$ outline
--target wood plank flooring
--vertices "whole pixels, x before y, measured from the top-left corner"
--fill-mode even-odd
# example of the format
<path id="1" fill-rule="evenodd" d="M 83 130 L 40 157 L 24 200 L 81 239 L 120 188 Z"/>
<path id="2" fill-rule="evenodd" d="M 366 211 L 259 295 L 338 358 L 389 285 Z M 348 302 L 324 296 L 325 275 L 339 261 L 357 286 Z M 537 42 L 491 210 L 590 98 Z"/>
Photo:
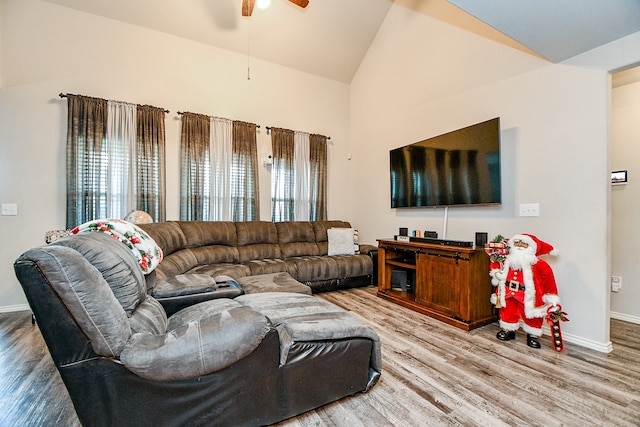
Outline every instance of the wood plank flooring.
<path id="1" fill-rule="evenodd" d="M 379 382 L 369 393 L 352 396 L 280 423 L 278 427 L 386 426 L 640 426 L 640 326 L 615 320 L 610 321 L 614 352 L 605 354 L 567 343 L 564 353 L 553 352 L 548 336 L 542 338 L 543 349 L 535 350 L 526 346 L 525 335 L 519 332 L 516 340 L 506 343 L 496 340 L 497 323 L 466 332 L 403 308 L 375 296 L 375 288 L 363 288 L 317 295 L 365 319 L 379 334 L 382 341 L 383 373 Z M 67 393 L 48 353 L 37 326 L 32 326 L 29 312 L 0 314 L 0 426 L 79 426 Z"/>

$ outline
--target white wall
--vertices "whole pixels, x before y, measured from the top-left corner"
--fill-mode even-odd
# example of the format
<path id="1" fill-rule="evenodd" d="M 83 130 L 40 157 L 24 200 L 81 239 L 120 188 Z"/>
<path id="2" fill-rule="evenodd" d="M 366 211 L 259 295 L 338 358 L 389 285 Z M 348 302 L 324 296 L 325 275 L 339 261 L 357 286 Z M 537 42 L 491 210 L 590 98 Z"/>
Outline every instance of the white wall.
<path id="1" fill-rule="evenodd" d="M 183 39 L 83 13 L 38 0 L 4 0 L 2 28 L 4 32 L 2 51 L 3 86 L 0 90 L 0 203 L 18 203 L 19 216 L 0 216 L 0 311 L 25 308 L 26 301 L 13 272 L 12 262 L 25 250 L 43 243 L 46 230 L 65 228 L 65 168 L 66 100 L 57 97 L 61 91 L 164 107 L 172 112 L 166 116 L 167 161 L 167 219 L 179 219 L 179 146 L 180 124 L 176 111 L 190 111 L 258 123 L 262 126 L 258 135 L 259 153 L 265 148 L 270 153 L 270 138 L 266 133 L 265 126 L 275 126 L 330 135 L 329 156 L 328 209 L 330 218 L 348 219 L 349 193 L 341 191 L 347 175 L 348 119 L 348 85 L 256 60 L 251 59 L 251 80 L 247 80 L 247 57 Z M 261 219 L 270 220 L 270 168 L 260 166 Z"/>
<path id="2" fill-rule="evenodd" d="M 640 258 L 640 246 L 634 237 L 640 235 L 640 222 L 637 217 L 640 210 L 640 142 L 640 82 L 612 89 L 611 136 L 611 170 L 628 170 L 629 182 L 625 185 L 611 186 L 612 216 L 612 233 L 611 274 L 622 277 L 622 289 L 617 293 L 611 293 L 611 316 L 640 324 L 640 266 L 638 262 Z"/>
<path id="3" fill-rule="evenodd" d="M 503 201 L 501 207 L 450 208 L 448 212 L 448 238 L 473 241 L 475 231 L 485 231 L 492 237 L 499 233 L 508 236 L 518 233 L 533 233 L 558 248 L 560 257 L 549 259 L 555 273 L 563 305 L 571 321 L 563 326 L 567 340 L 603 351 L 610 349 L 608 318 L 608 160 L 608 118 L 609 76 L 606 71 L 563 65 L 553 65 L 437 21 L 394 4 L 351 85 L 351 136 L 353 173 L 360 177 L 370 172 L 370 186 L 377 189 L 375 194 L 353 190 L 354 210 L 350 217 L 360 225 L 363 240 L 391 237 L 401 225 L 413 229 L 443 231 L 444 209 L 390 209 L 388 150 L 497 116 L 501 117 Z M 540 202 L 540 216 L 535 218 L 518 217 L 518 204 Z"/>

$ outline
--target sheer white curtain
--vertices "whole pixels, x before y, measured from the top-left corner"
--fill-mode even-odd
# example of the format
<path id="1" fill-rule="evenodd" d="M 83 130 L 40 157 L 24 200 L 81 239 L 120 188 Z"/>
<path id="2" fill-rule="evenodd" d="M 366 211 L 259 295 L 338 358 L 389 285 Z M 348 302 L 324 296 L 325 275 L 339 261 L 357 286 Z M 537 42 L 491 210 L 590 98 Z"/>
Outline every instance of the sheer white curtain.
<path id="1" fill-rule="evenodd" d="M 123 218 L 136 206 L 136 162 L 131 160 L 136 158 L 136 122 L 137 108 L 135 104 L 117 101 L 108 101 L 107 105 L 108 109 L 106 140 L 106 169 L 104 175 L 106 177 L 103 188 L 106 192 L 106 216 L 112 218 Z"/>
<path id="2" fill-rule="evenodd" d="M 294 195 L 295 205 L 294 212 L 296 221 L 309 221 L 310 203 L 310 161 L 309 163 L 310 154 L 309 133 L 295 131 L 294 136 L 294 166 L 295 186 Z"/>
<path id="3" fill-rule="evenodd" d="M 211 205 L 211 220 L 216 221 L 232 221 L 231 168 L 232 162 L 233 120 L 219 118 L 211 118 L 211 134 L 210 143 L 212 184 L 210 201 Z"/>

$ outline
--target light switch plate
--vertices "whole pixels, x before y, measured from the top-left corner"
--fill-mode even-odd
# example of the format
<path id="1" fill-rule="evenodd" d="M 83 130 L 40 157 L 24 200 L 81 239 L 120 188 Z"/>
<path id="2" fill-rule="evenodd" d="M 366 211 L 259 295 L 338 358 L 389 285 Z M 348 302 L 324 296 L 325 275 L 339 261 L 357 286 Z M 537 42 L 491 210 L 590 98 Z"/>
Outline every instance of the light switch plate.
<path id="1" fill-rule="evenodd" d="M 18 207 L 17 204 L 9 203 L 2 203 L 1 208 L 1 215 L 6 216 L 13 216 L 17 215 L 17 211 Z"/>

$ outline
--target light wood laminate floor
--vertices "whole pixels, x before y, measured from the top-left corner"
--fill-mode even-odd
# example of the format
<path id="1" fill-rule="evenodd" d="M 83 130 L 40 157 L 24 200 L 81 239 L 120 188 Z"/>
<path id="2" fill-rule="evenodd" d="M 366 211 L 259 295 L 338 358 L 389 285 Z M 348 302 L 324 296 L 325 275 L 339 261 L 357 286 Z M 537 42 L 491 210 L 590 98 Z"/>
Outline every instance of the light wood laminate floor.
<path id="1" fill-rule="evenodd" d="M 322 294 L 317 296 L 336 304 L 369 322 L 382 339 L 383 373 L 378 384 L 367 394 L 358 394 L 282 422 L 279 426 L 544 426 L 640 426 L 640 325 L 611 320 L 611 335 L 614 351 L 608 355 L 567 343 L 563 353 L 552 351 L 548 336 L 542 338 L 543 349 L 535 350 L 526 346 L 525 335 L 519 332 L 516 340 L 505 343 L 496 340 L 497 323 L 466 332 L 403 308 L 375 296 L 375 287 Z M 67 393 L 48 353 L 37 326 L 32 326 L 29 312 L 0 313 L 0 426 L 79 426 Z"/>

